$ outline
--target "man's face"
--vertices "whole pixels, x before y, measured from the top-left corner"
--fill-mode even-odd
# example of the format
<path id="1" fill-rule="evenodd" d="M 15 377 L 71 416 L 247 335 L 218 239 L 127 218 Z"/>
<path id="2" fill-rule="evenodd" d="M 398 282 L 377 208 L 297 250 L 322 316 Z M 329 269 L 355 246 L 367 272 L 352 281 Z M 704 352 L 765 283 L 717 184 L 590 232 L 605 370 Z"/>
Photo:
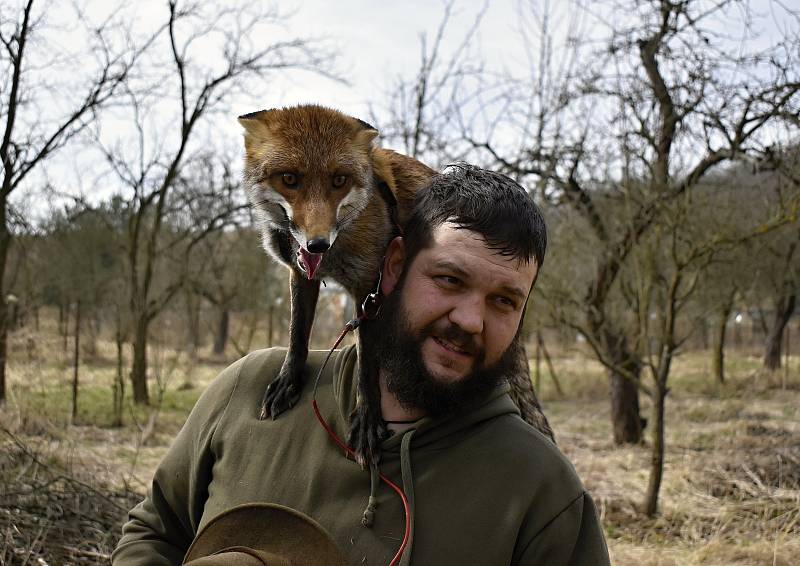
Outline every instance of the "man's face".
<path id="1" fill-rule="evenodd" d="M 415 380 L 413 384 L 395 382 L 395 388 L 406 385 L 420 399 L 425 387 L 430 387 L 428 397 L 439 391 L 454 402 L 462 400 L 469 390 L 481 393 L 494 385 L 510 365 L 510 360 L 502 358 L 517 334 L 527 295 L 536 274 L 536 262 L 522 263 L 488 248 L 482 236 L 446 222 L 434 231 L 432 245 L 420 251 L 409 265 L 405 265 L 401 283 L 388 298 L 386 318 L 390 319 L 392 327 L 384 329 L 383 350 L 399 354 L 385 358 L 395 373 L 425 373 L 419 377 L 410 374 L 404 381 Z M 403 403 L 402 392 L 394 391 Z M 406 404 L 420 404 L 406 398 Z"/>

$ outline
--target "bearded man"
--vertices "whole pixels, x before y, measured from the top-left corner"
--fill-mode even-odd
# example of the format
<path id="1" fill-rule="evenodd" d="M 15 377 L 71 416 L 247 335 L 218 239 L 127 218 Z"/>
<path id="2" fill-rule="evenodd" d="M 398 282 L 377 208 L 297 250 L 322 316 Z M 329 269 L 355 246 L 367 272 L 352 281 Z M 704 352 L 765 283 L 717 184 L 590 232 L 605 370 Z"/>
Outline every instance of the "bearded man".
<path id="1" fill-rule="evenodd" d="M 384 261 L 381 290 L 385 298 L 377 320 L 364 324 L 359 331 L 378 333 L 381 413 L 392 435 L 381 444 L 380 471 L 386 480 L 380 484 L 377 469 L 368 474 L 338 448 L 310 409 L 314 394 L 322 417 L 340 439 L 345 436 L 356 399 L 357 355 L 353 346 L 334 352 L 315 390 L 307 386 L 297 407 L 275 421 L 258 419 L 262 391 L 278 373 L 285 354 L 281 348 L 254 352 L 223 371 L 201 397 L 157 471 L 146 499 L 132 511 L 112 560 L 115 566 L 180 564 L 197 533 L 214 518 L 239 505 L 258 502 L 285 506 L 311 517 L 329 533 L 350 564 L 443 566 L 454 565 L 609 565 L 608 553 L 593 501 L 583 487 L 571 464 L 551 441 L 520 418 L 505 379 L 520 358 L 520 331 L 528 298 L 544 259 L 547 232 L 540 212 L 527 192 L 507 176 L 466 165 L 458 165 L 436 178 L 418 196 L 404 236 L 391 242 Z M 305 375 L 315 376 L 325 360 L 325 352 L 310 353 Z M 269 525 L 253 524 L 251 530 L 269 529 Z M 389 481 L 405 494 L 401 501 Z"/>

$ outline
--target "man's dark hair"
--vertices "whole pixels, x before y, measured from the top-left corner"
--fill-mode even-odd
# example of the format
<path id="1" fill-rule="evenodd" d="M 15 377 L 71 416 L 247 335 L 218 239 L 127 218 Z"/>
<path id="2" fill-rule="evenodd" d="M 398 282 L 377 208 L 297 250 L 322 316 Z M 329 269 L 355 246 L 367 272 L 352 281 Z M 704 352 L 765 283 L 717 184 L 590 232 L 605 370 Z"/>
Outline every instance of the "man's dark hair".
<path id="1" fill-rule="evenodd" d="M 491 249 L 504 256 L 509 256 L 526 263 L 535 258 L 538 271 L 543 264 L 547 242 L 546 226 L 541 212 L 525 189 L 512 179 L 502 174 L 466 164 L 456 164 L 448 167 L 445 173 L 435 176 L 427 186 L 418 192 L 411 215 L 405 227 L 404 236 L 407 263 L 412 261 L 419 251 L 431 245 L 434 230 L 445 222 L 452 222 L 460 228 L 473 231 L 482 235 Z"/>

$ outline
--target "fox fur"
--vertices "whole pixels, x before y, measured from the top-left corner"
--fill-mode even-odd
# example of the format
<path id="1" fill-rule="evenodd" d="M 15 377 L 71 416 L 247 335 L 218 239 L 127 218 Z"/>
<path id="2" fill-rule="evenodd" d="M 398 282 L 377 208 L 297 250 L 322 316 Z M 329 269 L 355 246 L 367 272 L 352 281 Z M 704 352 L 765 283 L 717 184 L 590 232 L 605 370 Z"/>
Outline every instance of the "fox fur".
<path id="1" fill-rule="evenodd" d="M 278 377 L 266 391 L 260 417 L 276 417 L 296 403 L 303 385 L 309 338 L 321 280 L 329 277 L 341 284 L 358 304 L 375 288 L 383 256 L 390 240 L 397 235 L 396 223 L 403 227 L 411 211 L 415 194 L 436 172 L 419 161 L 375 145 L 377 130 L 368 124 L 332 109 L 312 104 L 281 109 L 265 110 L 241 116 L 238 120 L 244 128 L 245 159 L 244 180 L 261 226 L 263 245 L 270 255 L 290 269 L 291 303 L 290 339 L 286 359 Z M 360 370 L 357 407 L 352 419 L 348 442 L 362 465 L 376 461 L 380 443 L 388 433 L 380 414 L 380 395 L 377 382 L 376 356 L 363 354 L 369 347 L 368 333 L 358 332 Z M 552 434 L 535 397 L 523 352 L 518 376 L 512 379 L 512 392 L 524 418 L 552 438 Z M 391 192 L 393 200 L 381 194 L 382 184 Z"/>
<path id="2" fill-rule="evenodd" d="M 240 120 L 245 129 L 245 182 L 262 224 L 264 246 L 273 257 L 293 269 L 298 267 L 295 257 L 302 246 L 307 250 L 309 241 L 321 237 L 327 239 L 329 245 L 311 278 L 319 280 L 327 276 L 335 279 L 359 300 L 374 286 L 380 260 L 393 233 L 388 208 L 375 185 L 381 181 L 386 183 L 397 201 L 398 222 L 402 225 L 410 212 L 416 191 L 434 175 L 435 171 L 416 160 L 372 144 L 378 131 L 365 123 L 328 108 L 310 105 L 278 110 L 268 110 L 242 116 Z M 298 188 L 287 187 L 281 178 L 286 172 L 298 176 Z M 332 188 L 332 179 L 339 175 L 346 177 L 345 186 Z"/>

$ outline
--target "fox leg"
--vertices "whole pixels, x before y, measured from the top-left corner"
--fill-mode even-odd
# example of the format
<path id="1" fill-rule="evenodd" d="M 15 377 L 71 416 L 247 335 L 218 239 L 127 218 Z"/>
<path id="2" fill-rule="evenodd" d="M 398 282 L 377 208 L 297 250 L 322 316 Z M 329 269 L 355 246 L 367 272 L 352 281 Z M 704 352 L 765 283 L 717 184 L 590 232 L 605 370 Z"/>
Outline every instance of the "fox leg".
<path id="1" fill-rule="evenodd" d="M 377 464 L 380 456 L 380 444 L 390 435 L 382 417 L 380 403 L 380 390 L 378 380 L 378 371 L 377 354 L 374 341 L 369 338 L 370 321 L 364 321 L 359 328 L 357 342 L 359 366 L 357 404 L 351 418 L 348 444 L 355 453 L 355 458 L 358 464 L 365 468 L 368 464 Z"/>
<path id="2" fill-rule="evenodd" d="M 316 280 L 309 280 L 302 274 L 292 268 L 290 278 L 291 300 L 290 336 L 288 350 L 283 364 L 276 379 L 269 384 L 263 399 L 259 418 L 263 420 L 270 415 L 274 419 L 295 405 L 300 397 L 304 381 L 304 371 L 308 353 L 309 340 L 319 293 L 320 282 Z"/>

